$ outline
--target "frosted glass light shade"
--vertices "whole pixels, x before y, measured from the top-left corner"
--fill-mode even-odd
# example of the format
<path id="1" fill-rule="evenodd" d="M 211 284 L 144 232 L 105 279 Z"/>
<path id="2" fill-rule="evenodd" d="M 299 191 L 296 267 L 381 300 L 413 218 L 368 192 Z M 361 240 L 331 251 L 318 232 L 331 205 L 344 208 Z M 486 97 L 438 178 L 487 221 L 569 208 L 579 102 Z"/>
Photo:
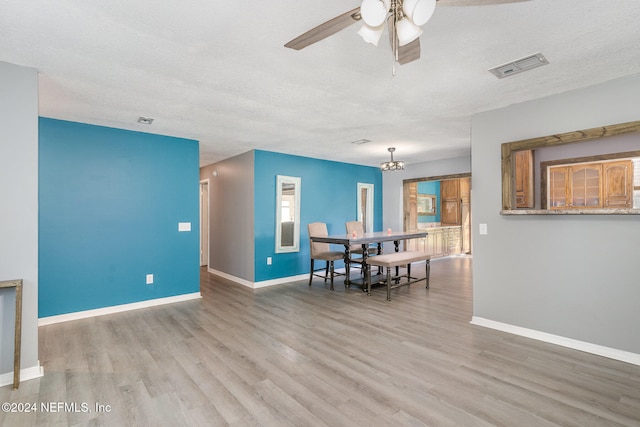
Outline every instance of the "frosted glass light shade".
<path id="1" fill-rule="evenodd" d="M 435 10 L 436 6 L 436 0 L 405 0 L 403 4 L 403 10 L 406 16 L 408 16 L 417 26 L 421 26 L 425 24 L 432 16 Z"/>
<path id="2" fill-rule="evenodd" d="M 396 23 L 396 30 L 398 38 L 398 42 L 399 46 L 403 46 L 415 40 L 421 35 L 423 31 L 409 19 L 405 18 Z"/>
<path id="3" fill-rule="evenodd" d="M 365 23 L 360 29 L 358 33 L 364 40 L 365 42 L 370 43 L 377 47 L 379 41 L 382 35 L 384 28 L 384 24 L 377 27 L 371 27 Z"/>
<path id="4" fill-rule="evenodd" d="M 389 10 L 389 1 L 373 0 L 363 0 L 361 4 L 360 11 L 361 16 L 364 22 L 371 27 L 377 27 L 383 24 L 386 18 L 387 14 Z"/>

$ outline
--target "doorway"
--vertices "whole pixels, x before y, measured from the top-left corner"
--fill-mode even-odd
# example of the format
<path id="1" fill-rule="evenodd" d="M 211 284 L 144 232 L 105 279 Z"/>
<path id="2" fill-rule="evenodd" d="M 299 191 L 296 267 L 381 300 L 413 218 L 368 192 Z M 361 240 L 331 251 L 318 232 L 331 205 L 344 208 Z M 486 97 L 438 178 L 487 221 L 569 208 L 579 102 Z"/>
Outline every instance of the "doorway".
<path id="1" fill-rule="evenodd" d="M 469 173 L 403 180 L 403 226 L 405 231 L 428 231 L 427 237 L 422 239 L 415 239 L 407 242 L 409 249 L 428 253 L 433 257 L 445 256 L 471 253 L 471 175 Z"/>
<path id="2" fill-rule="evenodd" d="M 208 266 L 209 262 L 209 184 L 209 180 L 200 181 L 200 266 Z"/>

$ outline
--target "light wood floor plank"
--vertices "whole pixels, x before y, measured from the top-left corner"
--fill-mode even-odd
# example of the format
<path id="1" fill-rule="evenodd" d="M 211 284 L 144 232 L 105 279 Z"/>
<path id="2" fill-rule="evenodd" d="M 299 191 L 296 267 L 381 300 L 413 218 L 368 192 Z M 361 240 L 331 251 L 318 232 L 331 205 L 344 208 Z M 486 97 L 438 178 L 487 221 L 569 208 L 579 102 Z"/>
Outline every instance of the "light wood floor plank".
<path id="1" fill-rule="evenodd" d="M 319 279 L 309 288 L 306 280 L 253 290 L 201 271 L 201 299 L 41 327 L 39 331 L 40 360 L 45 370 L 45 377 L 23 382 L 17 391 L 8 386 L 0 388 L 0 402 L 41 404 L 45 402 L 88 403 L 92 412 L 18 413 L 0 412 L 0 426 L 391 426 L 540 426 L 640 426 L 640 367 L 470 324 L 472 302 L 471 258 L 434 259 L 429 290 L 420 283 L 392 290 L 392 301 L 386 301 L 386 289 L 376 288 L 370 297 L 356 287 L 346 289 L 339 281 L 333 292 Z M 95 412 L 94 404 L 110 405 L 110 412 Z"/>

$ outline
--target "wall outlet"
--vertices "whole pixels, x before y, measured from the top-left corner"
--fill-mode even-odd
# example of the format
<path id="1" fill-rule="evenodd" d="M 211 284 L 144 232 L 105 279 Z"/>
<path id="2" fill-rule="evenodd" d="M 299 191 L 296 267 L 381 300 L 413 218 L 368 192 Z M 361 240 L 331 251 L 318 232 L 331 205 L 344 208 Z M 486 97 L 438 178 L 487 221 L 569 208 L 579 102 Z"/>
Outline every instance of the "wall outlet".
<path id="1" fill-rule="evenodd" d="M 266 261 L 267 265 L 272 265 L 272 257 L 267 257 Z"/>
<path id="2" fill-rule="evenodd" d="M 146 277 L 146 284 L 153 284 L 154 280 L 153 274 L 147 274 Z"/>

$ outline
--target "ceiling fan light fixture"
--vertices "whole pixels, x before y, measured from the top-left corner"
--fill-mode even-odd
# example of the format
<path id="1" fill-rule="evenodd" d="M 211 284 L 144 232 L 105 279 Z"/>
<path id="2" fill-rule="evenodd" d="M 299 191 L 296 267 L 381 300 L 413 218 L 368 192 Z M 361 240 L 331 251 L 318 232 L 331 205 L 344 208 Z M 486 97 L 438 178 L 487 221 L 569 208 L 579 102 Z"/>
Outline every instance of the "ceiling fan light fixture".
<path id="1" fill-rule="evenodd" d="M 404 0 L 403 5 L 403 10 L 406 16 L 407 16 L 418 26 L 422 26 L 432 17 L 436 7 L 436 0 Z"/>
<path id="2" fill-rule="evenodd" d="M 365 23 L 360 29 L 358 33 L 363 39 L 366 42 L 372 44 L 377 47 L 379 41 L 382 35 L 384 28 L 384 24 L 377 27 L 371 27 Z"/>
<path id="3" fill-rule="evenodd" d="M 398 40 L 398 45 L 403 46 L 417 39 L 423 32 L 421 28 L 416 25 L 409 19 L 406 17 L 396 22 L 396 29 Z"/>
<path id="4" fill-rule="evenodd" d="M 361 4 L 360 10 L 360 14 L 364 22 L 368 25 L 372 27 L 377 27 L 383 24 L 386 18 L 389 8 L 386 3 L 380 0 L 363 0 Z"/>

